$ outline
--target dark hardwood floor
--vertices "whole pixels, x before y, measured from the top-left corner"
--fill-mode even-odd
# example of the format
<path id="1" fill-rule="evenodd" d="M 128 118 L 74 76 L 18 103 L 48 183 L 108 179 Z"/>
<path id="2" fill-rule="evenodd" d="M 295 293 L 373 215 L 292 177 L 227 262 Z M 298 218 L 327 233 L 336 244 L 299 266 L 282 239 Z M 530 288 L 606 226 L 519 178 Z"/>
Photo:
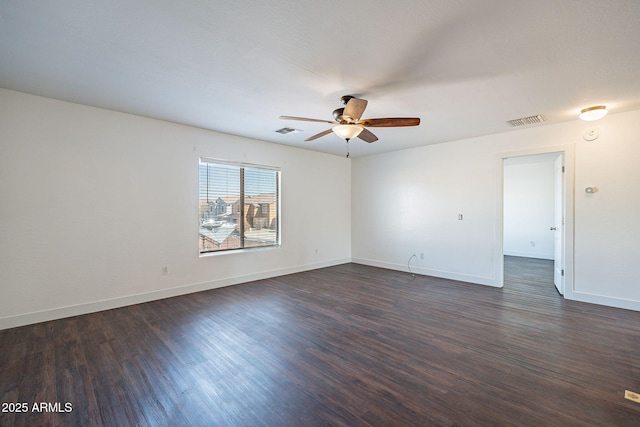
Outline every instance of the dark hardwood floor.
<path id="1" fill-rule="evenodd" d="M 271 426 L 359 425 L 556 426 L 640 426 L 640 404 L 624 399 L 625 389 L 640 392 L 640 313 L 565 300 L 554 290 L 550 261 L 506 257 L 504 289 L 500 289 L 352 264 L 301 273 L 108 311 L 0 331 L 0 393 L 4 411 L 12 403 L 28 403 L 27 413 L 1 412 L 1 426 L 71 425 L 142 426 Z"/>

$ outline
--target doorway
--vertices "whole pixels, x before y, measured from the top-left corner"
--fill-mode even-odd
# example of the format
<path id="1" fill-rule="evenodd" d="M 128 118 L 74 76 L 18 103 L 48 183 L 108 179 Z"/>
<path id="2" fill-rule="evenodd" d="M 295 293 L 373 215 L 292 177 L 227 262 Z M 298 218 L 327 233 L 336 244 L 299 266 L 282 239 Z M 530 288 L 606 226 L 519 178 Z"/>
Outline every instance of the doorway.
<path id="1" fill-rule="evenodd" d="M 504 153 L 499 156 L 499 188 L 497 238 L 499 249 L 496 253 L 497 265 L 496 277 L 498 286 L 504 286 L 504 256 L 544 260 L 548 260 L 548 265 L 552 265 L 553 282 L 558 293 L 566 297 L 572 293 L 573 273 L 573 226 L 572 217 L 573 207 L 572 192 L 567 192 L 567 188 L 573 188 L 573 146 L 554 149 L 524 152 Z"/>
<path id="2" fill-rule="evenodd" d="M 548 260 L 553 262 L 540 265 L 549 265 L 552 272 L 554 285 L 560 294 L 564 294 L 562 246 L 564 208 L 563 201 L 564 180 L 562 175 L 564 164 L 563 153 L 547 153 L 535 155 L 511 157 L 504 159 L 503 218 L 503 255 L 535 260 Z"/>

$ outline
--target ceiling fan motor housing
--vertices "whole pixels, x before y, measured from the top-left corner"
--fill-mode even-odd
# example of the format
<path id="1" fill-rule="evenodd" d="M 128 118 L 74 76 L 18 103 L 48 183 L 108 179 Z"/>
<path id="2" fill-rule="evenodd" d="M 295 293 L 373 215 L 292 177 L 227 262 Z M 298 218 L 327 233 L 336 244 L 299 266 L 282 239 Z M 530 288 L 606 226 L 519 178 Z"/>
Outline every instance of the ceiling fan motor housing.
<path id="1" fill-rule="evenodd" d="M 342 105 L 347 105 L 349 101 L 356 97 L 349 95 L 345 95 L 341 97 L 341 102 L 344 104 Z"/>

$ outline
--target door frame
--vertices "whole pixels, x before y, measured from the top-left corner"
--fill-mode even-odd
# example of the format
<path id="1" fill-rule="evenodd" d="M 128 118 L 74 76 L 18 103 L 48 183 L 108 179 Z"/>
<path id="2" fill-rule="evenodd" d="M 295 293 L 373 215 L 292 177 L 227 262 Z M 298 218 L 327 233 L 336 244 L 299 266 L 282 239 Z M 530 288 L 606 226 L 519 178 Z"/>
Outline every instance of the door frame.
<path id="1" fill-rule="evenodd" d="M 565 216 L 566 216 L 564 199 L 565 189 L 565 178 L 564 153 L 557 153 L 554 162 L 554 221 L 552 229 L 554 232 L 554 277 L 553 281 L 556 288 L 561 295 L 564 295 L 565 282 L 564 271 L 564 242 Z M 559 258 L 561 265 L 555 265 Z"/>
<path id="2" fill-rule="evenodd" d="M 495 270 L 494 274 L 496 287 L 504 287 L 504 220 L 503 216 L 504 202 L 504 160 L 508 158 L 543 154 L 560 153 L 564 155 L 565 178 L 564 183 L 564 201 L 565 223 L 563 241 L 564 279 L 564 298 L 573 300 L 574 284 L 574 198 L 575 150 L 574 145 L 562 145 L 499 153 L 496 154 L 496 211 L 494 256 L 495 264 Z"/>

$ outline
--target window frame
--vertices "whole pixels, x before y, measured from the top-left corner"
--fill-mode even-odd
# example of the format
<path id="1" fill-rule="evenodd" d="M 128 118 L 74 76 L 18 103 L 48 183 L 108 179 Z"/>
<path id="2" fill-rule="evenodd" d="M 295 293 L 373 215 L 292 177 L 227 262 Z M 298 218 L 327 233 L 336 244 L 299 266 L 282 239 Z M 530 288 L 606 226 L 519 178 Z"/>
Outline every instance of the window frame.
<path id="1" fill-rule="evenodd" d="M 199 157 L 198 168 L 198 235 L 199 239 L 198 246 L 199 257 L 206 257 L 232 253 L 244 252 L 258 250 L 267 250 L 281 247 L 281 169 L 280 167 L 225 160 L 221 160 L 208 157 Z M 240 246 L 236 248 L 229 248 L 203 251 L 200 243 L 203 236 L 200 231 L 202 222 L 201 199 L 201 168 L 203 164 L 210 164 L 238 168 L 240 172 L 239 184 L 240 188 L 239 201 L 239 214 L 237 231 L 239 235 Z M 249 196 L 245 197 L 244 169 L 254 169 L 275 172 L 275 192 L 276 214 L 275 243 L 256 246 L 245 246 L 246 235 L 245 228 L 245 218 L 246 214 L 245 210 L 246 200 Z"/>

